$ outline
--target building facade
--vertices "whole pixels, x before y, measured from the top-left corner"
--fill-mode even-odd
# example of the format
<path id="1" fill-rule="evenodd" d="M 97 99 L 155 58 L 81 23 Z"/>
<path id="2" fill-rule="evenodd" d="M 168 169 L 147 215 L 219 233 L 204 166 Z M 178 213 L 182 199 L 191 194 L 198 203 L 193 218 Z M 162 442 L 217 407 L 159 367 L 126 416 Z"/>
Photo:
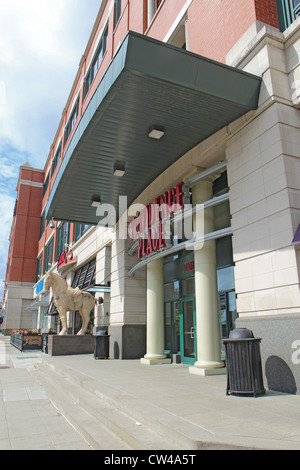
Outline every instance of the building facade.
<path id="1" fill-rule="evenodd" d="M 266 387 L 299 394 L 300 333 L 299 248 L 297 231 L 300 221 L 299 171 L 300 153 L 300 5 L 299 0 L 129 0 L 103 0 L 43 171 L 44 183 L 40 212 L 41 224 L 36 244 L 37 276 L 32 303 L 28 308 L 36 312 L 38 329 L 58 328 L 58 317 L 43 286 L 43 276 L 49 269 L 58 270 L 72 286 L 89 290 L 102 299 L 91 318 L 91 330 L 107 329 L 110 336 L 110 357 L 116 359 L 140 359 L 145 364 L 180 362 L 188 364 L 190 373 L 203 375 L 224 373 L 224 354 L 222 342 L 236 326 L 250 328 L 261 340 Z M 80 318 L 70 311 L 69 332 L 74 335 L 79 328 Z"/>

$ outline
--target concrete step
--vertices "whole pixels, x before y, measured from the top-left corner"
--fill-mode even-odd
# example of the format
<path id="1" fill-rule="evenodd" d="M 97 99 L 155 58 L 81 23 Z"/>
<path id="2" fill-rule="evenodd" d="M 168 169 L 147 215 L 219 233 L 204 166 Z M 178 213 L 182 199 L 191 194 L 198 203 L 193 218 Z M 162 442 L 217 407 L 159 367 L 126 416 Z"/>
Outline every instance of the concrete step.
<path id="1" fill-rule="evenodd" d="M 229 443 L 225 440 L 215 440 L 215 435 L 208 430 L 178 416 L 139 397 L 135 394 L 128 394 L 102 380 L 99 376 L 94 378 L 89 375 L 64 365 L 63 361 L 53 361 L 45 359 L 43 367 L 49 371 L 67 379 L 78 392 L 78 386 L 81 393 L 80 404 L 101 422 L 106 424 L 115 433 L 120 436 L 134 449 L 179 450 L 228 450 L 238 450 L 245 447 Z M 126 424 L 119 426 L 122 417 L 127 423 L 131 423 L 130 431 L 124 431 Z M 153 436 L 148 443 L 147 436 Z M 143 426 L 137 426 L 136 422 L 140 422 Z M 147 433 L 144 439 L 142 439 L 143 433 Z"/>
<path id="2" fill-rule="evenodd" d="M 36 378 L 46 392 L 48 397 L 57 409 L 82 436 L 94 450 L 131 450 L 130 446 L 112 432 L 102 423 L 80 406 L 77 401 L 72 398 L 70 392 L 74 387 L 70 384 L 68 384 L 66 379 L 62 379 L 49 374 L 45 375 L 45 371 L 41 371 L 39 366 L 38 370 L 34 372 Z"/>
<path id="3" fill-rule="evenodd" d="M 70 369 L 66 370 L 50 363 L 44 362 L 41 364 L 37 364 L 35 373 L 39 381 L 56 407 L 80 433 L 94 449 L 117 450 L 171 450 L 181 448 L 173 443 L 168 441 L 131 416 L 121 410 L 118 403 L 107 398 L 105 394 L 100 394 L 92 380 L 81 374 Z"/>

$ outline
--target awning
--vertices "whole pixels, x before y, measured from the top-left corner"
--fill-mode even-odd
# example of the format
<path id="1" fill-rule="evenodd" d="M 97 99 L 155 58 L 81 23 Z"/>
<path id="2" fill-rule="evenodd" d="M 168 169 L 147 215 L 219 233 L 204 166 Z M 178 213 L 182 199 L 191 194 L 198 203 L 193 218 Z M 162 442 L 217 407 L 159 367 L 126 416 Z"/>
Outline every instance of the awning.
<path id="1" fill-rule="evenodd" d="M 37 311 L 39 307 L 48 307 L 49 300 L 44 298 L 40 299 L 41 298 L 37 298 L 25 308 L 25 311 Z"/>
<path id="2" fill-rule="evenodd" d="M 79 123 L 64 157 L 46 207 L 46 218 L 90 224 L 97 224 L 96 208 L 90 206 L 93 197 L 101 195 L 101 203 L 113 204 L 118 214 L 119 196 L 127 196 L 129 206 L 149 184 L 184 154 L 211 135 L 249 111 L 257 108 L 261 82 L 261 78 L 164 43 L 130 31 L 118 49 Z M 165 133 L 161 141 L 149 138 L 149 130 L 155 125 L 163 127 Z M 124 163 L 126 171 L 123 177 L 113 175 L 116 161 Z"/>
<path id="3" fill-rule="evenodd" d="M 300 244 L 300 225 L 299 225 L 294 237 L 292 243 L 292 245 L 296 245 Z"/>

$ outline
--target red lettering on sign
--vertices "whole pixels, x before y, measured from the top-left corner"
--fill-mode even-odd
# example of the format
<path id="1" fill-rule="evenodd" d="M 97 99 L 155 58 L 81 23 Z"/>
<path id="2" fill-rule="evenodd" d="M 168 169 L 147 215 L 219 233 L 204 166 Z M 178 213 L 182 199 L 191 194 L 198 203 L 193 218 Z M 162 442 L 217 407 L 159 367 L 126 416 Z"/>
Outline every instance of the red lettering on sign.
<path id="1" fill-rule="evenodd" d="M 65 265 L 74 260 L 73 253 L 72 251 L 65 251 L 59 256 L 58 261 L 58 267 L 62 267 L 60 266 Z"/>

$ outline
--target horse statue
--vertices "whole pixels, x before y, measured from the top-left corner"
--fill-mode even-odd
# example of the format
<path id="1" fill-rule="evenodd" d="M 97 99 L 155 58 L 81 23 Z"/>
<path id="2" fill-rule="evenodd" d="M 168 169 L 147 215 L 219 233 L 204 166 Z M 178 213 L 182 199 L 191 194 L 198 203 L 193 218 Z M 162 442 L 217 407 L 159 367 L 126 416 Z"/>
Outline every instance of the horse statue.
<path id="1" fill-rule="evenodd" d="M 74 289 L 69 286 L 64 278 L 57 274 L 52 272 L 48 272 L 45 278 L 44 284 L 44 288 L 49 291 L 51 286 L 53 293 L 53 301 L 59 314 L 62 325 L 62 331 L 58 334 L 62 336 L 67 335 L 67 311 L 79 311 L 82 318 L 82 327 L 78 333 L 79 337 L 80 336 L 85 334 L 89 323 L 91 310 L 93 309 L 97 300 L 90 293 L 79 290 L 79 288 Z"/>

